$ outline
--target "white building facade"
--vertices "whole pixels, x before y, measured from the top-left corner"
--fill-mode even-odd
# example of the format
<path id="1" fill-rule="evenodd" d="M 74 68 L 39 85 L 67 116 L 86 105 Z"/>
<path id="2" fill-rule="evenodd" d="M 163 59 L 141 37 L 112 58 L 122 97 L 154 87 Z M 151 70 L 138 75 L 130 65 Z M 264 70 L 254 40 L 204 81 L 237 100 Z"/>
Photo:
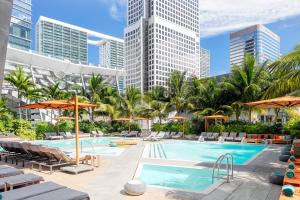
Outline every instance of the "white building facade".
<path id="1" fill-rule="evenodd" d="M 263 25 L 255 25 L 244 29 L 230 34 L 230 63 L 231 67 L 235 65 L 241 65 L 244 59 L 245 53 L 255 56 L 258 63 L 262 64 L 266 61 L 273 62 L 281 56 L 280 49 L 280 37 L 276 34 L 267 28 Z"/>
<path id="2" fill-rule="evenodd" d="M 36 24 L 36 50 L 41 54 L 61 59 L 66 59 L 73 63 L 82 64 L 88 64 L 88 45 L 94 45 L 99 47 L 99 64 L 104 67 L 116 69 L 120 69 L 124 68 L 124 40 L 87 29 L 63 22 L 53 19 L 41 16 Z"/>
<path id="3" fill-rule="evenodd" d="M 208 49 L 200 48 L 200 76 L 201 78 L 205 78 L 210 76 L 210 65 L 211 67 L 210 61 L 211 63 L 210 58 L 210 51 Z"/>
<path id="4" fill-rule="evenodd" d="M 155 86 L 167 86 L 167 82 L 169 77 L 169 73 L 175 70 L 186 72 L 187 77 L 200 77 L 200 42 L 199 13 L 199 4 L 198 0 L 179 0 L 175 1 L 159 0 L 128 0 L 128 17 L 124 35 L 125 43 L 125 56 L 126 82 L 127 86 L 134 86 L 140 89 L 142 92 L 150 90 Z"/>
<path id="5" fill-rule="evenodd" d="M 78 88 L 82 88 L 86 91 L 88 90 L 89 80 L 93 74 L 100 74 L 104 79 L 121 93 L 124 91 L 123 84 L 125 77 L 125 69 L 113 69 L 97 65 L 97 66 L 72 63 L 68 61 L 44 55 L 31 51 L 17 49 L 9 46 L 7 50 L 6 62 L 5 66 L 4 75 L 6 75 L 17 69 L 17 67 L 22 67 L 23 69 L 32 79 L 31 81 L 35 83 L 37 88 L 40 88 L 59 83 L 60 88 L 74 93 Z M 1 94 L 7 98 L 11 108 L 15 109 L 18 104 L 17 93 L 16 89 L 9 84 L 8 82 L 4 81 Z M 51 117 L 50 112 L 46 110 L 30 110 L 30 119 L 33 121 L 50 121 Z M 22 104 L 28 103 L 27 99 L 22 99 Z M 26 116 L 25 109 L 22 115 Z"/>

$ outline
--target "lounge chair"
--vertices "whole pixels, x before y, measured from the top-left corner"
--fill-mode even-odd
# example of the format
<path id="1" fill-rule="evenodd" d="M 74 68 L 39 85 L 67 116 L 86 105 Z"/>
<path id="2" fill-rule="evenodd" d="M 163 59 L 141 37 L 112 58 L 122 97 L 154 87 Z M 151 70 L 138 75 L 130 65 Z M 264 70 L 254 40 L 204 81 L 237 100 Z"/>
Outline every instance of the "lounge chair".
<path id="1" fill-rule="evenodd" d="M 73 189 L 67 188 L 64 188 L 41 194 L 30 198 L 30 200 L 47 200 L 51 199 L 60 200 L 88 200 L 90 199 L 88 194 L 83 192 L 78 191 Z"/>
<path id="2" fill-rule="evenodd" d="M 59 189 L 63 189 L 67 187 L 60 185 L 59 185 L 53 182 L 44 182 L 46 183 L 37 184 L 21 188 L 1 193 L 3 199 L 12 200 L 30 199 L 31 198 L 35 196 L 54 191 Z"/>
<path id="3" fill-rule="evenodd" d="M 44 181 L 44 178 L 40 176 L 30 173 L 28 174 L 23 174 L 12 176 L 7 177 L 3 178 L 0 178 L 0 183 L 4 183 L 4 191 L 7 191 L 7 189 L 13 190 L 15 186 L 16 187 L 21 187 L 33 184 L 41 183 L 39 182 Z"/>
<path id="4" fill-rule="evenodd" d="M 207 138 L 209 140 L 217 140 L 217 139 L 219 135 L 219 133 L 212 133 L 210 137 L 209 135 Z"/>
<path id="5" fill-rule="evenodd" d="M 198 142 L 202 142 L 206 140 L 204 139 L 207 138 L 207 133 L 205 132 L 201 132 L 200 136 L 198 138 Z"/>
<path id="6" fill-rule="evenodd" d="M 71 139 L 75 138 L 75 134 L 74 136 L 71 132 L 67 132 L 63 133 L 64 140 L 65 139 Z"/>
<path id="7" fill-rule="evenodd" d="M 1 169 L 0 167 L 0 178 L 2 178 L 6 177 L 19 175 L 24 173 L 23 170 L 18 169 L 11 167 L 6 167 L 8 168 L 3 168 Z"/>
<path id="8" fill-rule="evenodd" d="M 60 135 L 57 135 L 57 133 L 51 132 L 47 132 L 45 133 L 44 133 L 46 141 L 47 140 L 55 140 L 64 139 L 64 137 Z"/>
<path id="9" fill-rule="evenodd" d="M 221 137 L 225 138 L 229 136 L 229 133 L 227 132 L 221 132 Z"/>
<path id="10" fill-rule="evenodd" d="M 129 132 L 126 136 L 127 137 L 137 137 L 138 135 L 138 131 L 133 131 Z"/>
<path id="11" fill-rule="evenodd" d="M 182 132 L 178 132 L 177 134 L 172 136 L 172 139 L 178 139 L 183 137 L 183 133 Z"/>
<path id="12" fill-rule="evenodd" d="M 228 135 L 230 136 L 225 137 L 225 140 L 228 141 L 234 141 L 234 139 L 237 135 L 237 133 L 236 132 L 232 132 Z"/>
<path id="13" fill-rule="evenodd" d="M 292 140 L 291 139 L 290 135 L 275 135 L 273 140 L 272 138 L 272 143 L 275 144 L 287 144 L 291 143 Z"/>
<path id="14" fill-rule="evenodd" d="M 158 132 L 151 132 L 150 135 L 142 139 L 145 141 L 152 141 L 154 137 L 155 138 L 158 134 Z"/>
<path id="15" fill-rule="evenodd" d="M 84 138 L 91 137 L 91 135 L 92 134 L 88 133 L 79 132 L 78 137 L 80 138 Z M 75 133 L 74 136 L 75 138 Z"/>
<path id="16" fill-rule="evenodd" d="M 248 134 L 246 139 L 247 143 L 261 143 L 262 141 L 261 135 L 259 134 Z"/>
<path id="17" fill-rule="evenodd" d="M 238 134 L 238 136 L 234 138 L 234 141 L 240 142 L 246 137 L 246 133 L 242 132 Z"/>
<path id="18" fill-rule="evenodd" d="M 97 134 L 96 136 L 99 137 L 101 137 L 105 135 L 101 130 L 96 130 Z"/>
<path id="19" fill-rule="evenodd" d="M 34 164 L 37 164 L 39 167 L 39 171 L 43 170 L 42 169 L 42 167 L 46 167 L 49 168 L 50 174 L 52 174 L 54 166 L 55 167 L 59 167 L 59 168 L 64 166 L 71 165 L 76 163 L 76 160 L 73 158 L 65 154 L 64 152 L 57 148 L 53 148 L 45 147 L 43 148 L 48 148 L 48 152 L 52 155 L 51 156 L 48 161 L 36 162 L 37 161 L 31 162 L 31 168 L 33 168 Z M 92 158 L 89 156 L 83 155 L 80 159 L 81 162 L 87 162 Z M 55 160 L 50 160 L 51 158 L 55 158 Z"/>

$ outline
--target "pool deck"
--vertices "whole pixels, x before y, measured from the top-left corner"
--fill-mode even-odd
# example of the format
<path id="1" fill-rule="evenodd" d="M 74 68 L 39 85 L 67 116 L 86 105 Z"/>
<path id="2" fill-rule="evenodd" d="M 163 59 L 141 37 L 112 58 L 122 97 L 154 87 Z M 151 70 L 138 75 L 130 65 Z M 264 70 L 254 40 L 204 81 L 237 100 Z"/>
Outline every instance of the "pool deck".
<path id="1" fill-rule="evenodd" d="M 279 145 L 272 145 L 260 154 L 253 160 L 248 165 L 234 166 L 234 179 L 229 183 L 223 183 L 208 194 L 194 193 L 168 189 L 148 187 L 145 195 L 134 197 L 124 194 L 123 187 L 127 181 L 132 179 L 134 175 L 139 162 L 155 163 L 160 164 L 171 164 L 183 166 L 198 166 L 211 167 L 212 163 L 198 163 L 178 161 L 173 161 L 149 159 L 141 158 L 144 147 L 147 142 L 140 141 L 138 145 L 129 147 L 120 156 L 112 157 L 102 157 L 101 166 L 93 171 L 76 175 L 66 174 L 58 171 L 50 175 L 44 172 L 39 172 L 26 168 L 25 172 L 35 173 L 43 176 L 46 181 L 54 181 L 74 189 L 80 190 L 88 193 L 92 200 L 161 200 L 165 199 L 176 200 L 278 200 L 281 187 L 269 183 L 268 178 L 271 172 L 277 169 L 283 170 L 285 165 L 277 160 L 283 146 Z"/>

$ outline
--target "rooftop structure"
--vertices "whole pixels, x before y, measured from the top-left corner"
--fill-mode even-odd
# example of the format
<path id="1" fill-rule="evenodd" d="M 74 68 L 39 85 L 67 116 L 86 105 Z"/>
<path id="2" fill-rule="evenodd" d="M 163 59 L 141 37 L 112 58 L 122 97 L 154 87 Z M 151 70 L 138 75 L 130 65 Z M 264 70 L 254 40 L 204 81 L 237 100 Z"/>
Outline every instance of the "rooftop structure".
<path id="1" fill-rule="evenodd" d="M 269 29 L 262 25 L 255 25 L 244 29 L 230 34 L 230 66 L 239 65 L 243 62 L 245 53 L 248 53 L 256 57 L 258 63 L 261 64 L 267 61 L 274 61 L 281 56 L 280 49 L 280 37 Z"/>
<path id="2" fill-rule="evenodd" d="M 88 81 L 92 74 L 99 74 L 103 76 L 106 80 L 109 83 L 115 87 L 121 94 L 124 90 L 124 85 L 125 71 L 121 69 L 114 69 L 103 67 L 99 65 L 98 66 L 78 64 L 71 63 L 70 61 L 62 60 L 55 58 L 38 54 L 31 51 L 26 51 L 8 47 L 4 75 L 9 73 L 14 70 L 19 66 L 22 66 L 25 71 L 32 76 L 32 81 L 37 84 L 38 87 L 43 87 L 59 82 L 61 88 L 71 91 L 76 90 L 76 86 L 81 86 L 85 88 L 88 86 Z M 2 94 L 12 101 L 10 102 L 16 105 L 17 99 L 17 93 L 15 89 L 10 85 L 6 82 L 4 82 L 2 90 Z M 33 120 L 43 120 L 50 121 L 48 114 L 41 114 L 38 112 L 31 116 Z"/>

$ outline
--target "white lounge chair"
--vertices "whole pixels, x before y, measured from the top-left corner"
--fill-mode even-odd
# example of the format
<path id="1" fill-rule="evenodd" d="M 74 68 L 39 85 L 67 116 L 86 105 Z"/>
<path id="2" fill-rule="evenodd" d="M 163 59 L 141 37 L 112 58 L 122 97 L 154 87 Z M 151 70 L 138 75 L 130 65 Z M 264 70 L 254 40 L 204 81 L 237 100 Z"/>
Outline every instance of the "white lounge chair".
<path id="1" fill-rule="evenodd" d="M 148 136 L 143 138 L 144 141 L 149 141 L 153 139 L 158 133 L 159 132 L 151 132 L 149 136 L 148 134 Z"/>

